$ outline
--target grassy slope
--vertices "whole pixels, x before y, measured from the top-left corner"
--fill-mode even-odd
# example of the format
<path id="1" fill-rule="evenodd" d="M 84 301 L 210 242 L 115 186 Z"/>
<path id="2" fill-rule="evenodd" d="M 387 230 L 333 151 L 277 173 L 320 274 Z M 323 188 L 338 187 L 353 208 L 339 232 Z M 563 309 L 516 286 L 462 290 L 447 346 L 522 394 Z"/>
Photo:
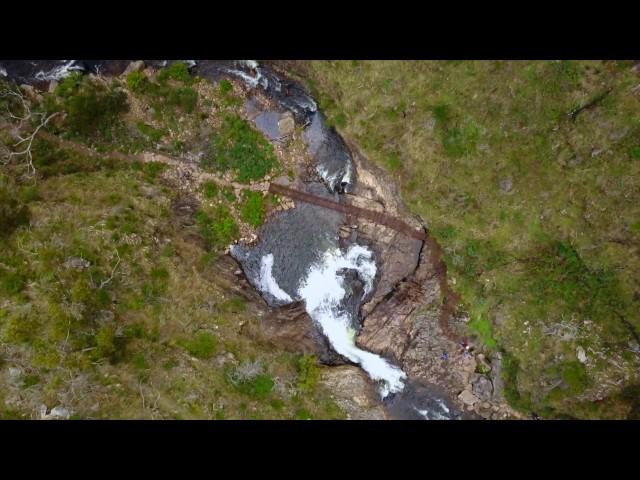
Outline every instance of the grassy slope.
<path id="1" fill-rule="evenodd" d="M 242 324 L 257 321 L 255 307 L 236 295 L 214 270 L 219 251 L 238 231 L 228 209 L 232 206 L 255 225 L 263 221 L 262 204 L 259 200 L 234 199 L 210 186 L 194 225 L 186 227 L 177 222 L 172 204 L 178 194 L 161 180 L 161 168 L 154 164 L 142 165 L 88 158 L 38 140 L 34 153 L 38 179 L 24 180 L 18 167 L 4 167 L 0 174 L 1 229 L 0 248 L 0 418 L 32 418 L 40 405 L 65 405 L 78 418 L 339 418 L 343 415 L 317 382 L 318 368 L 313 358 L 283 353 L 241 335 Z M 97 146 L 101 150 L 137 151 L 153 146 L 145 136 L 160 131 L 178 137 L 201 125 L 206 105 L 192 106 L 192 93 L 177 97 L 175 105 L 156 105 L 156 118 L 147 118 L 142 138 L 136 134 L 142 121 L 140 112 L 118 106 L 106 115 L 101 86 L 96 96 L 90 81 L 82 80 L 80 86 L 67 83 L 66 97 L 43 99 L 49 110 L 60 102 L 77 114 L 51 129 L 65 137 Z M 184 95 L 186 86 L 166 84 L 164 95 L 176 88 Z M 244 129 L 243 148 L 256 148 Z M 187 151 L 193 139 L 185 138 L 177 147 Z M 225 131 L 225 141 L 233 149 L 233 132 Z M 4 131 L 1 138 L 5 146 L 12 143 Z M 90 129 L 71 129 L 88 123 L 95 125 Z M 142 95 L 142 102 L 159 100 Z M 167 138 L 167 149 L 177 144 Z"/>
<path id="2" fill-rule="evenodd" d="M 347 61 L 343 62 L 299 62 L 293 68 L 319 98 L 331 121 L 346 135 L 355 139 L 372 159 L 395 174 L 407 204 L 426 221 L 445 250 L 452 281 L 471 315 L 470 329 L 484 341 L 487 349 L 506 351 L 507 396 L 515 406 L 552 416 L 617 417 L 629 414 L 640 365 L 630 329 L 640 330 L 640 109 L 640 97 L 634 88 L 640 81 L 625 62 L 549 62 L 462 61 L 448 62 Z M 580 112 L 573 123 L 567 113 L 612 90 L 592 107 Z M 577 347 L 584 348 L 588 359 L 586 365 L 577 361 Z"/>

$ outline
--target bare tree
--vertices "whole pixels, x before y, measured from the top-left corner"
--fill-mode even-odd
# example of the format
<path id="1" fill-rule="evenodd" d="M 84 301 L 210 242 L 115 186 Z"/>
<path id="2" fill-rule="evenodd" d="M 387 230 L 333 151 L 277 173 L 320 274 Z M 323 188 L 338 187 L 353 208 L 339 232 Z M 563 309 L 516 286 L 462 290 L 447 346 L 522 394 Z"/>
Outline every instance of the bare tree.
<path id="1" fill-rule="evenodd" d="M 21 146 L 23 150 L 3 152 L 1 162 L 6 165 L 10 163 L 15 158 L 23 158 L 27 173 L 29 177 L 35 176 L 36 170 L 33 164 L 32 148 L 34 139 L 40 130 L 54 117 L 62 112 L 55 112 L 47 116 L 44 112 L 32 112 L 29 104 L 26 100 L 21 92 L 8 89 L 0 92 L 0 97 L 14 98 L 19 99 L 23 112 L 22 116 L 14 114 L 7 105 L 7 112 L 10 118 L 19 122 L 17 128 L 17 136 L 19 141 L 13 145 L 14 148 Z M 23 137 L 20 132 L 25 122 L 29 122 L 36 117 L 40 117 L 40 121 L 29 135 Z"/>

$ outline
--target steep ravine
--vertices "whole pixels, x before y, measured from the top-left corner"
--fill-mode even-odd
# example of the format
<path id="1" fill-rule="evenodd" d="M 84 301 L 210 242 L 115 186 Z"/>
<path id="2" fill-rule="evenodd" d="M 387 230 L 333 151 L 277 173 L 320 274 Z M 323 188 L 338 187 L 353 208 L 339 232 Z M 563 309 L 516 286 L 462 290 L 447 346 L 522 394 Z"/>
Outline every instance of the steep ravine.
<path id="1" fill-rule="evenodd" d="M 259 331 L 249 325 L 246 334 L 256 336 L 288 350 L 316 354 L 322 363 L 331 366 L 321 380 L 335 392 L 338 401 L 352 418 L 439 419 L 464 418 L 504 418 L 515 414 L 505 405 L 501 392 L 499 357 L 489 365 L 480 354 L 464 352 L 460 345 L 466 317 L 456 311 L 457 295 L 449 288 L 439 246 L 430 236 L 426 243 L 371 221 L 302 202 L 296 202 L 292 208 L 283 209 L 270 216 L 254 242 L 234 244 L 228 256 L 216 265 L 220 275 L 229 279 L 229 285 L 257 303 L 263 299 Z M 295 180 L 284 176 L 275 181 L 338 202 L 395 216 L 416 229 L 427 229 L 422 220 L 409 215 L 390 176 L 370 163 L 355 145 L 327 126 L 315 100 L 296 82 L 286 78 L 286 74 L 252 62 L 198 61 L 192 71 L 214 82 L 226 77 L 241 88 L 245 97 L 244 115 L 280 149 L 292 148 L 283 139 L 300 136 L 306 148 L 297 159 Z M 75 69 L 120 74 L 129 62 L 62 61 L 57 62 L 2 65 L 6 73 L 20 82 L 35 83 L 63 77 Z"/>

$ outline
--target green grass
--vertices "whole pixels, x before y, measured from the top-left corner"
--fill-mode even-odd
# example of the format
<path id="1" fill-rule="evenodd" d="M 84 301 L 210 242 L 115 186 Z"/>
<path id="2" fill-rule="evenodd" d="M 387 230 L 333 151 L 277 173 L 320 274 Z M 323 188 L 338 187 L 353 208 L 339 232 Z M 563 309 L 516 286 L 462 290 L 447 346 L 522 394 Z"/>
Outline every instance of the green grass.
<path id="1" fill-rule="evenodd" d="M 203 210 L 199 211 L 196 218 L 202 235 L 210 249 L 223 249 L 239 236 L 239 228 L 229 208 L 223 205 L 219 205 L 207 213 Z"/>
<path id="2" fill-rule="evenodd" d="M 301 355 L 297 361 L 298 379 L 298 388 L 304 391 L 308 391 L 315 388 L 320 378 L 320 371 L 318 366 L 316 357 L 312 355 Z"/>
<path id="3" fill-rule="evenodd" d="M 151 140 L 155 142 L 159 142 L 167 133 L 164 129 L 157 129 L 153 127 L 142 122 L 138 122 L 137 127 L 140 132 L 146 136 Z"/>
<path id="4" fill-rule="evenodd" d="M 0 239 L 9 235 L 17 228 L 21 226 L 29 224 L 29 210 L 27 205 L 19 199 L 18 195 L 19 189 L 10 178 L 0 173 Z M 29 199 L 27 198 L 27 204 Z"/>
<path id="5" fill-rule="evenodd" d="M 192 355 L 198 358 L 205 359 L 211 358 L 216 353 L 217 345 L 217 338 L 208 332 L 200 332 L 192 339 L 185 339 L 178 342 L 180 346 L 181 346 Z"/>
<path id="6" fill-rule="evenodd" d="M 209 199 L 216 198 L 220 192 L 220 189 L 216 182 L 212 181 L 207 181 L 202 184 L 202 191 L 205 197 Z"/>
<path id="7" fill-rule="evenodd" d="M 253 378 L 241 381 L 237 385 L 238 391 L 255 399 L 261 399 L 269 396 L 272 392 L 275 386 L 273 378 L 267 374 L 260 374 Z"/>
<path id="8" fill-rule="evenodd" d="M 202 167 L 223 172 L 231 170 L 235 173 L 236 180 L 242 183 L 248 183 L 254 180 L 260 180 L 279 165 L 272 146 L 261 133 L 256 130 L 245 120 L 233 113 L 224 113 L 221 127 L 214 137 L 212 150 L 210 154 L 202 160 Z"/>
<path id="9" fill-rule="evenodd" d="M 245 190 L 243 193 L 243 198 L 240 207 L 240 213 L 242 220 L 254 227 L 258 227 L 263 224 L 266 216 L 266 212 L 265 199 L 262 193 L 253 191 Z"/>
<path id="10" fill-rule="evenodd" d="M 297 70 L 333 123 L 344 113 L 348 121 L 340 132 L 357 142 L 374 162 L 392 172 L 410 209 L 425 219 L 442 247 L 453 286 L 462 296 L 462 307 L 470 313 L 469 329 L 489 351 L 504 350 L 511 356 L 514 373 L 507 377 L 507 396 L 515 407 L 556 415 L 573 415 L 591 418 L 596 414 L 586 407 L 597 392 L 597 379 L 618 377 L 621 368 L 632 382 L 639 382 L 640 362 L 637 354 L 626 351 L 634 340 L 631 330 L 640 331 L 640 258 L 636 247 L 640 214 L 640 165 L 637 139 L 640 132 L 640 104 L 630 90 L 638 83 L 634 73 L 614 62 L 590 61 L 501 61 L 407 62 L 402 61 L 324 62 L 298 62 Z M 587 345 L 608 359 L 585 365 L 586 388 L 580 395 L 568 388 L 547 396 L 540 393 L 553 378 L 553 369 L 573 357 L 577 345 Z M 621 415 L 623 399 L 613 387 L 608 387 L 610 411 Z M 568 113 L 602 96 L 594 106 L 579 113 L 573 122 Z M 548 335 L 560 325 L 573 336 Z M 500 184 L 510 178 L 512 190 L 503 192 Z M 603 98 L 604 85 L 612 91 Z"/>
<path id="11" fill-rule="evenodd" d="M 38 138 L 34 144 L 33 157 L 38 177 L 27 181 L 10 165 L 0 171 L 0 346 L 0 369 L 19 367 L 23 373 L 18 383 L 9 382 L 9 375 L 0 375 L 0 418 L 30 418 L 34 405 L 57 405 L 62 397 L 73 418 L 265 418 L 294 419 L 301 408 L 315 418 L 340 418 L 344 416 L 321 385 L 294 397 L 275 388 L 277 383 L 296 386 L 300 372 L 289 356 L 244 334 L 238 325 L 255 323 L 262 308 L 237 294 L 220 251 L 239 235 L 239 229 L 228 206 L 202 207 L 193 225 L 178 224 L 171 208 L 177 194 L 159 178 L 168 167 L 162 163 L 124 162 L 105 156 L 88 157 Z M 151 141 L 170 145 L 166 132 L 171 131 L 171 140 L 182 154 L 193 149 L 191 131 L 199 131 L 201 116 L 192 84 L 200 80 L 183 77 L 183 67 L 175 67 L 159 79 L 138 74 L 97 87 L 91 94 L 90 79 L 75 74 L 62 82 L 54 94 L 45 95 L 44 104 L 33 110 L 71 105 L 77 109 L 71 119 L 90 118 L 87 131 L 74 132 L 67 121 L 46 127 L 51 133 L 92 145 L 97 151 L 140 151 L 154 146 Z M 250 359 L 269 366 L 267 371 L 247 381 L 239 388 L 227 382 L 227 364 L 221 367 L 216 356 L 230 353 L 240 362 Z M 122 88 L 132 89 L 143 107 L 124 115 L 97 112 L 97 105 L 112 107 L 106 97 Z M 204 196 L 237 202 L 232 189 L 204 185 Z M 232 145 L 237 133 L 241 142 L 257 140 L 241 128 L 227 138 Z M 0 137 L 3 144 L 13 140 L 3 128 Z M 260 218 L 260 209 L 253 205 L 252 220 Z M 20 113 L 19 105 L 10 104 L 11 110 Z M 2 112 L 8 102 L 0 98 Z M 18 399 L 10 405 L 4 400 Z M 84 262 L 69 262 L 72 257 Z"/>

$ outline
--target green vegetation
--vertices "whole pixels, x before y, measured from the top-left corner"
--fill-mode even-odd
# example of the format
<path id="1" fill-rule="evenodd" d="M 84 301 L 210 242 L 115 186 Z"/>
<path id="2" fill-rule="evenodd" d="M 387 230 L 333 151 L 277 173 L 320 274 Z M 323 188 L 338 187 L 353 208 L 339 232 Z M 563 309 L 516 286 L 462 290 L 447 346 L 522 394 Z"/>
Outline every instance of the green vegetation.
<path id="1" fill-rule="evenodd" d="M 264 222 L 266 215 L 265 199 L 261 192 L 245 190 L 243 193 L 243 200 L 240 207 L 240 212 L 242 220 L 254 227 L 260 227 Z"/>
<path id="2" fill-rule="evenodd" d="M 172 63 L 167 67 L 160 71 L 158 75 L 158 80 L 161 82 L 165 82 L 169 79 L 175 80 L 187 84 L 193 83 L 193 78 L 188 71 L 188 67 L 186 63 L 179 61 L 177 61 Z"/>
<path id="3" fill-rule="evenodd" d="M 72 136 L 83 138 L 99 137 L 108 139 L 121 121 L 121 115 L 128 110 L 126 93 L 116 85 L 99 82 L 77 74 L 68 77 L 58 85 L 53 95 L 47 96 L 45 105 L 50 114 L 54 111 L 62 111 L 66 113 L 64 124 Z"/>
<path id="4" fill-rule="evenodd" d="M 198 102 L 198 95 L 191 85 L 196 81 L 189 73 L 187 66 L 182 62 L 175 62 L 157 74 L 155 80 L 147 77 L 141 72 L 133 72 L 127 76 L 127 84 L 132 91 L 146 100 L 154 110 L 156 120 L 174 121 L 173 117 L 178 111 L 184 114 L 194 113 Z"/>
<path id="5" fill-rule="evenodd" d="M 202 235 L 211 249 L 223 249 L 239 236 L 239 228 L 233 217 L 229 208 L 223 205 L 219 205 L 213 209 L 208 213 L 202 210 L 197 214 L 197 220 Z"/>
<path id="6" fill-rule="evenodd" d="M 11 234 L 15 229 L 22 225 L 28 224 L 29 220 L 29 211 L 27 206 L 18 199 L 16 194 L 18 190 L 10 178 L 0 173 L 0 239 Z"/>
<path id="7" fill-rule="evenodd" d="M 273 147 L 263 135 L 252 127 L 248 122 L 236 114 L 227 112 L 223 116 L 223 123 L 213 140 L 212 152 L 202 160 L 202 167 L 221 171 L 234 170 L 237 181 L 244 183 L 248 183 L 253 180 L 259 180 L 272 171 L 278 164 Z"/>
<path id="8" fill-rule="evenodd" d="M 443 247 L 453 289 L 462 295 L 463 305 L 470 315 L 469 329 L 489 352 L 499 350 L 508 355 L 510 368 L 505 369 L 506 396 L 514 407 L 551 417 L 618 418 L 633 408 L 626 397 L 604 380 L 624 375 L 637 384 L 640 358 L 631 348 L 640 329 L 640 256 L 636 247 L 640 234 L 640 169 L 638 139 L 640 132 L 640 103 L 631 90 L 638 83 L 636 73 L 611 61 L 539 61 L 529 62 L 487 61 L 429 62 L 376 61 L 352 62 L 298 62 L 297 74 L 317 96 L 330 121 L 337 125 L 346 116 L 341 132 L 358 142 L 371 159 L 392 173 L 408 206 L 428 222 L 432 233 Z M 590 359 L 578 369 L 575 356 L 580 345 Z M 608 397 L 595 405 L 594 398 Z M 548 391 L 559 380 L 561 385 Z"/>
<path id="9" fill-rule="evenodd" d="M 232 84 L 226 79 L 222 79 L 224 80 L 221 80 L 219 85 L 220 91 L 223 95 L 228 93 L 232 91 Z"/>
<path id="10" fill-rule="evenodd" d="M 120 164 L 101 170 L 90 169 L 80 173 L 53 173 L 38 180 L 39 197 L 28 186 L 14 185 L 13 198 L 27 198 L 33 221 L 30 230 L 16 229 L 5 238 L 0 266 L 0 345 L 13 349 L 11 359 L 0 367 L 19 366 L 26 372 L 17 385 L 6 383 L 7 375 L 0 376 L 1 391 L 10 392 L 19 388 L 34 403 L 55 406 L 59 394 L 71 388 L 67 378 L 84 378 L 88 385 L 66 405 L 82 418 L 295 418 L 299 408 L 305 408 L 317 418 L 338 417 L 341 412 L 324 408 L 330 400 L 326 391 L 316 389 L 301 400 L 284 396 L 275 390 L 276 376 L 284 381 L 296 382 L 299 370 L 276 350 L 267 348 L 236 332 L 238 322 L 254 322 L 254 311 L 241 296 L 230 295 L 220 273 L 205 276 L 194 268 L 205 251 L 188 240 L 197 227 L 175 229 L 166 217 L 172 199 L 161 189 L 152 199 L 141 193 L 151 187 L 159 190 L 157 179 L 149 178 L 145 169 Z M 236 386 L 230 385 L 223 371 L 212 362 L 216 355 L 229 352 L 241 359 L 258 358 L 270 369 Z M 31 415 L 29 403 L 14 406 L 0 404 L 1 418 L 20 418 Z M 175 254 L 168 256 L 155 246 L 155 237 L 170 238 Z M 207 269 L 220 272 L 215 260 Z M 148 402 L 141 404 L 141 388 Z M 158 399 L 157 407 L 151 411 L 150 407 Z M 199 359 L 195 364 L 188 357 Z M 97 402 L 100 410 L 92 409 Z"/>
<path id="11" fill-rule="evenodd" d="M 220 192 L 219 186 L 213 181 L 207 181 L 202 184 L 202 190 L 205 197 L 209 199 L 216 198 Z"/>
<path id="12" fill-rule="evenodd" d="M 304 391 L 308 391 L 315 388 L 320 378 L 320 372 L 316 357 L 312 355 L 302 355 L 298 360 L 297 364 L 298 374 L 298 388 Z"/>
<path id="13" fill-rule="evenodd" d="M 199 332 L 194 339 L 188 340 L 182 340 L 177 343 L 192 355 L 199 358 L 206 359 L 211 358 L 216 351 L 217 344 L 216 337 L 208 332 Z"/>
<path id="14" fill-rule="evenodd" d="M 175 209 L 179 193 L 160 174 L 173 167 L 159 162 L 126 161 L 115 152 L 173 148 L 178 153 L 192 153 L 204 137 L 195 84 L 182 65 L 173 63 L 165 72 L 148 77 L 141 71 L 130 74 L 125 81 L 93 79 L 75 73 L 60 83 L 55 92 L 45 94 L 43 104 L 32 103 L 32 111 L 66 111 L 66 118 L 56 117 L 45 129 L 77 145 L 87 144 L 100 154 L 69 147 L 69 144 L 38 137 L 32 146 L 36 178 L 25 178 L 15 165 L 4 165 L 0 173 L 0 418 L 34 418 L 33 405 L 52 407 L 61 403 L 72 412 L 72 418 L 298 418 L 301 410 L 314 418 L 339 418 L 344 415 L 320 385 L 303 393 L 294 387 L 301 376 L 293 357 L 244 335 L 238 325 L 259 326 L 261 307 L 240 296 L 220 251 L 240 235 L 234 212 L 245 202 L 247 222 L 257 223 L 264 215 L 264 202 L 245 196 L 239 202 L 231 188 L 204 182 L 202 192 L 206 200 L 192 219 Z M 275 156 L 264 139 L 240 127 L 226 133 L 229 149 L 237 142 L 262 151 L 262 171 Z M 0 99 L 0 141 L 5 146 L 16 142 L 10 136 L 12 121 L 5 113 L 7 106 L 19 114 L 19 104 Z M 230 383 L 228 373 L 249 362 L 269 367 Z M 237 103 L 229 90 L 225 112 L 231 115 Z M 257 174 L 239 161 L 235 164 L 247 178 Z M 210 86 L 207 94 L 214 97 L 217 92 Z"/>
<path id="15" fill-rule="evenodd" d="M 166 135 L 166 131 L 162 129 L 157 129 L 153 127 L 142 122 L 138 122 L 137 125 L 138 130 L 153 141 L 158 143 L 162 138 L 162 137 Z"/>

